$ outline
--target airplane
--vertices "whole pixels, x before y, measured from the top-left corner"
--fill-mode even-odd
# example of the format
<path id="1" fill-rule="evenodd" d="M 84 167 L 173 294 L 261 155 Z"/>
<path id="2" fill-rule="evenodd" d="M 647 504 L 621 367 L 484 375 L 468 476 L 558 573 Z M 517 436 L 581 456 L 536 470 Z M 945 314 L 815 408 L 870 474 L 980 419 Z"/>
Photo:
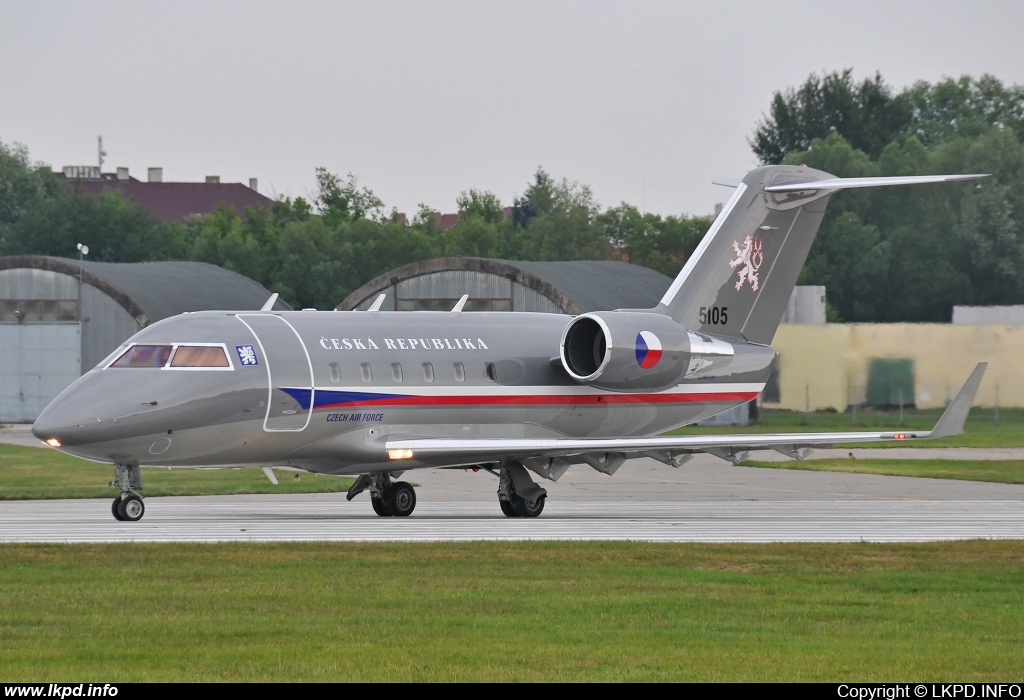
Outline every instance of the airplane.
<path id="1" fill-rule="evenodd" d="M 579 314 L 461 312 L 466 296 L 450 311 L 380 312 L 383 295 L 366 311 L 272 311 L 276 293 L 260 311 L 203 311 L 166 318 L 140 331 L 58 396 L 35 421 L 33 434 L 48 444 L 77 457 L 114 464 L 114 519 L 135 522 L 144 516 L 141 467 L 284 466 L 314 472 L 357 476 L 347 499 L 366 491 L 378 516 L 410 516 L 416 507 L 416 490 L 400 476 L 421 468 L 480 468 L 498 477 L 497 498 L 505 517 L 538 517 L 548 496 L 530 473 L 555 482 L 571 465 L 583 464 L 611 476 L 629 458 L 647 456 L 677 468 L 701 451 L 738 463 L 752 450 L 771 449 L 800 460 L 815 446 L 934 438 L 961 433 L 986 366 L 979 364 L 932 430 L 730 435 L 659 436 L 754 399 L 764 387 L 775 352 L 770 345 L 832 194 L 843 189 L 971 180 L 985 175 L 951 175 L 844 179 L 803 166 L 764 166 L 735 183 L 731 198 L 656 307 Z"/>

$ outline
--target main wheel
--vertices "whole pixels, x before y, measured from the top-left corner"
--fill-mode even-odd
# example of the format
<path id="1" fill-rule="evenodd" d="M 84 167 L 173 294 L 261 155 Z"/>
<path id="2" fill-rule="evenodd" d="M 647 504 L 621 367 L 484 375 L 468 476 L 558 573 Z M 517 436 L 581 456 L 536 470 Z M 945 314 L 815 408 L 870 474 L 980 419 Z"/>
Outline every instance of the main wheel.
<path id="1" fill-rule="evenodd" d="M 371 497 L 371 501 L 374 512 L 379 516 L 384 517 L 388 517 L 394 515 L 393 511 L 390 508 L 387 503 L 387 499 Z"/>
<path id="2" fill-rule="evenodd" d="M 416 504 L 416 496 L 414 488 L 406 482 L 396 482 L 389 490 L 387 496 L 387 502 L 395 516 L 404 517 L 411 515 L 415 508 Z"/>
<path id="3" fill-rule="evenodd" d="M 129 521 L 139 521 L 143 516 L 145 511 L 145 507 L 142 500 L 139 496 L 132 494 L 122 500 L 118 510 L 122 520 Z"/>
<path id="4" fill-rule="evenodd" d="M 113 500 L 111 509 L 114 518 L 119 521 L 123 521 L 124 519 L 120 512 L 120 508 L 122 500 L 120 495 Z"/>
<path id="5" fill-rule="evenodd" d="M 508 501 L 499 499 L 499 504 L 502 512 L 505 516 L 510 517 L 519 517 L 513 505 Z"/>
<path id="6" fill-rule="evenodd" d="M 542 513 L 545 504 L 546 496 L 540 497 L 532 507 L 526 499 L 516 495 L 514 498 L 514 508 L 518 516 L 523 517 L 536 518 Z"/>

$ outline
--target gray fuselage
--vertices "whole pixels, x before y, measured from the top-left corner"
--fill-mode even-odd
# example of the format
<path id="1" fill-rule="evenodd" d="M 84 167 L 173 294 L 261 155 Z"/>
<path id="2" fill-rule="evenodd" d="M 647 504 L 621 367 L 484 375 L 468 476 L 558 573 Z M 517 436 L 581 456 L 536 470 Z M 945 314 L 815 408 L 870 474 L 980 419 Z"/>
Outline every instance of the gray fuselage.
<path id="1" fill-rule="evenodd" d="M 92 460 L 148 466 L 285 465 L 326 473 L 362 473 L 395 469 L 382 446 L 386 437 L 535 438 L 651 435 L 707 417 L 755 397 L 763 386 L 774 352 L 770 347 L 737 343 L 730 365 L 688 378 L 669 390 L 637 393 L 604 391 L 573 380 L 558 361 L 560 337 L 571 316 L 532 313 L 338 312 L 202 312 L 169 318 L 139 332 L 105 361 L 72 384 L 39 418 L 33 431 L 42 438 L 55 437 L 66 452 Z M 223 348 L 229 367 L 109 367 L 129 347 L 190 345 Z M 412 461 L 402 467 L 458 465 L 421 464 Z M 475 463 L 470 455 L 458 464 Z"/>

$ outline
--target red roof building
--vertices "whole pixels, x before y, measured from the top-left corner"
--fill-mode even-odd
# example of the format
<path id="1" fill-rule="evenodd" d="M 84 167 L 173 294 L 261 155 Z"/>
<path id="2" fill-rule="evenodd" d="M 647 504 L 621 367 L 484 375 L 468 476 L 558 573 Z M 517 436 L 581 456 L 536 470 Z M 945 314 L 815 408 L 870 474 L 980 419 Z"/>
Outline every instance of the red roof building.
<path id="1" fill-rule="evenodd" d="M 105 191 L 118 191 L 127 199 L 133 200 L 158 220 L 166 222 L 182 221 L 194 216 L 204 216 L 214 212 L 219 205 L 225 204 L 233 208 L 240 217 L 244 218 L 244 207 L 255 206 L 272 207 L 274 201 L 257 192 L 255 179 L 250 180 L 250 186 L 239 183 L 221 183 L 218 176 L 208 176 L 206 182 L 164 182 L 162 168 L 150 168 L 147 182 L 130 176 L 127 168 L 118 168 L 116 173 L 101 173 L 97 166 L 69 166 L 54 174 L 67 181 L 70 187 L 80 188 L 86 194 L 97 195 Z"/>

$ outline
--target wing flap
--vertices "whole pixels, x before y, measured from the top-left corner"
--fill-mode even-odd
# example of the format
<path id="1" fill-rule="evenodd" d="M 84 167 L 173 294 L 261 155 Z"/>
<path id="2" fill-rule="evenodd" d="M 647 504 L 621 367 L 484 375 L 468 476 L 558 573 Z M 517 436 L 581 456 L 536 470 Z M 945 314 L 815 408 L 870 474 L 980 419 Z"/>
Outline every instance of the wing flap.
<path id="1" fill-rule="evenodd" d="M 478 463 L 536 458 L 594 456 L 580 461 L 590 462 L 604 454 L 619 454 L 627 457 L 652 456 L 675 467 L 687 453 L 706 452 L 731 461 L 741 461 L 749 451 L 771 449 L 796 458 L 805 457 L 809 448 L 830 446 L 837 443 L 912 441 L 962 434 L 967 416 L 981 382 L 987 363 L 979 363 L 931 431 L 882 430 L 878 431 L 802 433 L 737 434 L 602 438 L 472 438 L 466 439 L 432 438 L 390 439 L 385 443 L 388 453 L 434 465 Z"/>

